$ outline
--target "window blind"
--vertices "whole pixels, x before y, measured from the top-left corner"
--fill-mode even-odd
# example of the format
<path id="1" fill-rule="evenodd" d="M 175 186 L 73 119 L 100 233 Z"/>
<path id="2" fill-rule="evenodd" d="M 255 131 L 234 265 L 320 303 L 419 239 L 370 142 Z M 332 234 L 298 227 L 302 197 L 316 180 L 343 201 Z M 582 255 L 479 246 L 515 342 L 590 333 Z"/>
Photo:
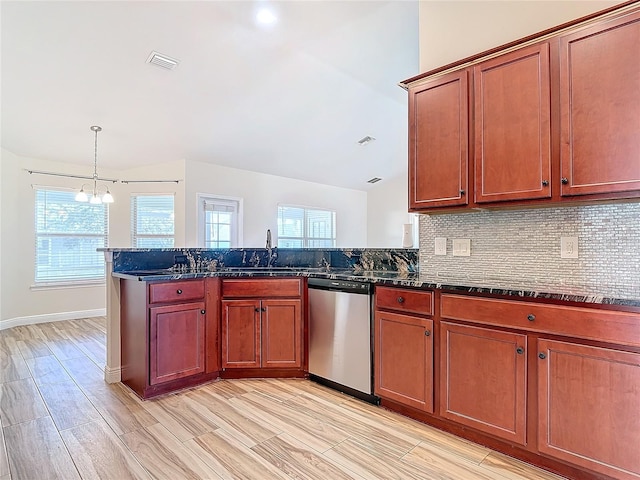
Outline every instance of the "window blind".
<path id="1" fill-rule="evenodd" d="M 104 204 L 94 204 L 75 202 L 75 192 L 36 188 L 35 194 L 35 223 L 36 241 L 35 264 L 35 283 L 41 283 L 103 279 L 105 274 L 103 253 L 96 250 L 108 246 L 108 206 Z"/>
<path id="2" fill-rule="evenodd" d="M 175 231 L 174 220 L 174 195 L 144 195 L 141 194 L 132 196 L 131 207 L 131 224 L 132 246 L 138 248 L 173 248 Z"/>

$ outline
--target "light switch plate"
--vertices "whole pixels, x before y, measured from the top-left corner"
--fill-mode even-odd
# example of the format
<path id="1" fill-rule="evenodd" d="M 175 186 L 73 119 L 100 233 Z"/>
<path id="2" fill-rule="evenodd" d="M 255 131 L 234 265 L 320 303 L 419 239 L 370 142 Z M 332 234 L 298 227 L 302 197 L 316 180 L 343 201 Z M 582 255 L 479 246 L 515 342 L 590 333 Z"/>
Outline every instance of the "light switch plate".
<path id="1" fill-rule="evenodd" d="M 436 237 L 435 240 L 435 255 L 440 256 L 446 256 L 447 252 L 447 239 L 444 237 Z"/>
<path id="2" fill-rule="evenodd" d="M 470 239 L 453 239 L 453 256 L 470 256 Z"/>
<path id="3" fill-rule="evenodd" d="M 561 258 L 578 258 L 578 237 L 561 237 Z"/>

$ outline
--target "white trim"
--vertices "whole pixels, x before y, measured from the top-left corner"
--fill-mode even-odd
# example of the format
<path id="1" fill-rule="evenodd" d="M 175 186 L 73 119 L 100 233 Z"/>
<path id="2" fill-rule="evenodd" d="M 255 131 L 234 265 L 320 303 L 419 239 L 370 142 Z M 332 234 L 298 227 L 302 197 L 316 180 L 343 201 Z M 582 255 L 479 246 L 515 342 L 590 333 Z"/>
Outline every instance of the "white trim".
<path id="1" fill-rule="evenodd" d="M 104 378 L 106 382 L 111 384 L 113 383 L 117 383 L 121 381 L 121 377 L 122 367 L 115 368 L 111 368 L 105 365 L 104 372 Z"/>
<path id="2" fill-rule="evenodd" d="M 10 319 L 0 321 L 0 330 L 2 330 L 18 326 L 35 324 L 69 320 L 73 320 L 85 318 L 97 317 L 106 315 L 106 308 L 102 308 L 100 309 L 87 310 L 81 311 L 63 312 L 28 316 L 22 317 L 17 317 Z"/>

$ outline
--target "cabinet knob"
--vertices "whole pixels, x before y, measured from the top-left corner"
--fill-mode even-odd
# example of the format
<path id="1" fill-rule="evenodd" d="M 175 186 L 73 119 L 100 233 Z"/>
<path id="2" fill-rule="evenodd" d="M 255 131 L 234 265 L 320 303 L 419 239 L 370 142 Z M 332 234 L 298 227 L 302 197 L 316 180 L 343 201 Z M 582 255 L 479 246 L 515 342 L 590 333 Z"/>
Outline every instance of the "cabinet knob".
<path id="1" fill-rule="evenodd" d="M 545 354 L 541 352 L 541 353 L 538 354 L 538 356 L 540 359 L 544 359 L 546 358 L 546 354 Z"/>
<path id="2" fill-rule="evenodd" d="M 429 337 L 431 334 L 430 330 L 425 330 L 425 336 Z"/>
<path id="3" fill-rule="evenodd" d="M 527 320 L 530 321 L 534 321 L 536 317 L 535 316 L 534 314 L 528 314 L 527 316 Z"/>
<path id="4" fill-rule="evenodd" d="M 262 310 L 258 307 L 257 307 L 253 310 L 256 312 L 260 312 Z"/>
<path id="5" fill-rule="evenodd" d="M 400 297 L 397 297 L 397 302 L 401 304 L 404 303 L 405 300 L 404 299 L 402 296 L 398 296 Z"/>
<path id="6" fill-rule="evenodd" d="M 203 308 L 202 310 L 201 308 L 200 313 L 204 315 L 206 312 Z"/>
<path id="7" fill-rule="evenodd" d="M 262 312 L 266 312 L 266 308 L 265 307 L 261 307 L 260 310 Z"/>
<path id="8" fill-rule="evenodd" d="M 546 186 L 545 187 L 549 185 L 549 181 L 547 180 L 543 180 L 542 182 L 542 186 Z"/>
<path id="9" fill-rule="evenodd" d="M 466 190 L 460 190 L 459 192 L 461 196 L 464 196 L 466 192 L 464 191 Z"/>
<path id="10" fill-rule="evenodd" d="M 524 348 L 522 347 L 517 347 L 516 352 L 517 354 L 522 355 L 524 352 Z"/>
<path id="11" fill-rule="evenodd" d="M 561 182 L 564 186 L 565 185 L 569 183 L 568 178 L 564 177 L 561 178 Z"/>
<path id="12" fill-rule="evenodd" d="M 177 289 L 176 293 L 179 295 L 183 293 L 182 289 Z"/>

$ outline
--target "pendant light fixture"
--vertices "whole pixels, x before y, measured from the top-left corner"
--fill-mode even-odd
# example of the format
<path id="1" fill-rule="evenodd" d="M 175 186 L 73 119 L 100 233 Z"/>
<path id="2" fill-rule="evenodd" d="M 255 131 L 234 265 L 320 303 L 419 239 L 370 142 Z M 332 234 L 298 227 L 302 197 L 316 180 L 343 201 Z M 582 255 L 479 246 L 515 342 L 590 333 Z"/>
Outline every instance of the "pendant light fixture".
<path id="1" fill-rule="evenodd" d="M 86 184 L 82 185 L 81 190 L 75 195 L 75 200 L 79 202 L 88 202 L 92 204 L 113 203 L 114 200 L 107 186 L 106 188 L 105 186 L 106 192 L 100 196 L 97 183 L 98 179 L 97 170 L 97 142 L 98 132 L 102 131 L 101 126 L 91 126 L 90 129 L 95 133 L 94 146 L 94 171 L 92 179 L 93 179 L 93 188 L 91 197 L 90 198 L 84 190 Z"/>

